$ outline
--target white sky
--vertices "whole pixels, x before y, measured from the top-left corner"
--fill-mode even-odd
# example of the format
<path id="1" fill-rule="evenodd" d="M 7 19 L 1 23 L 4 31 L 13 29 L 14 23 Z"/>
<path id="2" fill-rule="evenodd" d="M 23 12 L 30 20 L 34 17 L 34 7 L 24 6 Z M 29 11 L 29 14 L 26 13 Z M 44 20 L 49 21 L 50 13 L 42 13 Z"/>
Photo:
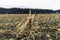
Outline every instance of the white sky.
<path id="1" fill-rule="evenodd" d="M 15 7 L 19 8 L 17 7 L 22 8 L 33 8 L 46 9 L 51 9 L 55 10 L 60 9 L 60 0 L 0 0 L 0 7 L 8 8 Z"/>

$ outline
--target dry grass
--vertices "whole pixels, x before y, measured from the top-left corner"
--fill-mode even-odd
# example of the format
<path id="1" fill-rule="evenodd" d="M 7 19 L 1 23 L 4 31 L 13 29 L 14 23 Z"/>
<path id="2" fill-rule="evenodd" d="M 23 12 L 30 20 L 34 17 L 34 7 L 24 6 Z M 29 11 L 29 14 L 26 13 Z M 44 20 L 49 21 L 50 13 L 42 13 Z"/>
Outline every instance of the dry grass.
<path id="1" fill-rule="evenodd" d="M 21 34 L 19 34 L 18 38 L 20 38 L 20 40 L 60 40 L 60 14 L 36 14 L 34 19 L 34 23 L 32 24 L 28 23 L 27 26 Z M 21 22 L 22 19 L 27 17 L 28 14 L 1 14 L 0 17 L 0 27 L 4 27 L 1 29 L 6 28 L 3 30 L 7 29 L 7 30 L 11 29 L 11 26 L 13 30 L 19 22 Z M 12 29 L 11 31 L 13 31 Z M 23 29 L 23 28 L 22 27 L 22 29 Z M 15 40 L 15 39 L 14 38 L 14 40 Z"/>

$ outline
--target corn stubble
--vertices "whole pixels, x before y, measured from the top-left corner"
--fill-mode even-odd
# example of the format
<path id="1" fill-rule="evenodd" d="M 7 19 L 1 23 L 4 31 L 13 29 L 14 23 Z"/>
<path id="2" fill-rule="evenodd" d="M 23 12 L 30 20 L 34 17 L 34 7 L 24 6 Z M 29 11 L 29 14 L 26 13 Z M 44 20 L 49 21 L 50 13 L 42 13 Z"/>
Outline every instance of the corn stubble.
<path id="1" fill-rule="evenodd" d="M 11 39 L 11 40 L 60 40 L 60 14 L 35 14 L 34 19 L 33 19 L 33 23 L 31 22 L 31 18 L 28 23 L 26 24 L 26 27 L 21 28 L 21 30 L 19 29 L 20 31 L 17 31 L 17 32 L 22 32 L 18 34 L 18 33 L 15 33 L 16 36 L 15 36 L 15 38 L 13 37 L 12 38 L 5 38 L 5 39 Z M 0 35 L 1 33 L 4 34 L 5 32 L 7 35 L 8 33 L 6 33 L 6 32 L 8 30 L 10 34 L 11 34 L 15 32 L 10 33 L 10 31 L 16 31 L 14 30 L 16 27 L 20 22 L 23 21 L 24 18 L 28 17 L 27 15 L 29 14 L 7 14 L 7 15 L 3 14 L 0 15 Z M 24 26 L 24 23 L 25 21 L 21 25 L 23 25 Z M 21 26 L 17 27 L 20 28 Z M 4 30 L 4 32 L 2 30 Z M 23 30 L 21 31 L 21 30 Z M 8 37 L 9 37 L 9 36 Z M 11 37 L 11 36 L 10 36 Z M 4 39 L 4 38 L 3 39 Z"/>

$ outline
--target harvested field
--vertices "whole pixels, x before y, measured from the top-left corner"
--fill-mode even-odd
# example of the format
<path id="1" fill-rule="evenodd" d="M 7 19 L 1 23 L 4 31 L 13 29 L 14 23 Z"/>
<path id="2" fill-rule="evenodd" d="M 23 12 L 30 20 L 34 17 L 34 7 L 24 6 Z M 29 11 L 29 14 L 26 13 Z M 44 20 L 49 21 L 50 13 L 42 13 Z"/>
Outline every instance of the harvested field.
<path id="1" fill-rule="evenodd" d="M 0 32 L 1 38 L 0 39 L 5 40 L 5 39 L 10 40 L 10 39 L 13 40 L 60 40 L 60 14 L 30 14 L 32 15 L 26 14 L 0 14 Z M 11 36 L 7 36 L 6 34 L 13 35 Z"/>

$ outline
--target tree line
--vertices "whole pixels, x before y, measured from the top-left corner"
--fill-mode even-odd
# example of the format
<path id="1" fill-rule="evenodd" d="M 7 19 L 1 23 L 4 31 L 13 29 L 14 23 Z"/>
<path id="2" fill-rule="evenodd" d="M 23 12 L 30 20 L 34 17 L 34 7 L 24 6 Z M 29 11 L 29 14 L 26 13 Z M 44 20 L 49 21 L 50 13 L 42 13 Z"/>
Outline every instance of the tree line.
<path id="1" fill-rule="evenodd" d="M 12 14 L 28 14 L 31 9 L 31 13 L 34 14 L 42 14 L 49 13 L 47 14 L 52 13 L 60 13 L 60 10 L 56 10 L 44 9 L 35 9 L 23 8 L 9 8 L 11 9 L 4 8 L 0 8 L 0 14 L 7 14 L 5 13 Z"/>

